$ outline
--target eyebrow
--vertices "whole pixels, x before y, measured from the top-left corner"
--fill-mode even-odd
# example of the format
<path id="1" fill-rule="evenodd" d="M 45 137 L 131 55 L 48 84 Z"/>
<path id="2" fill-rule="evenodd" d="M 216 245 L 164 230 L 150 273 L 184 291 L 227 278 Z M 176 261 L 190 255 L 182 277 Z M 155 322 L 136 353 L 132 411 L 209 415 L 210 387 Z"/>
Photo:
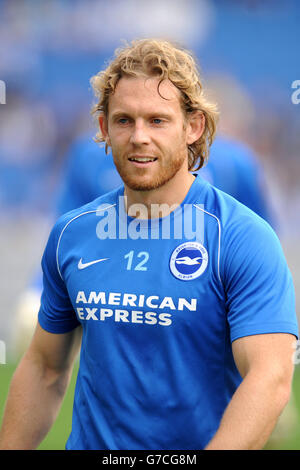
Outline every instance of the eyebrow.
<path id="1" fill-rule="evenodd" d="M 170 113 L 162 112 L 155 110 L 155 111 L 148 113 L 145 114 L 146 117 L 150 118 L 154 118 L 158 117 L 166 119 L 168 119 L 172 118 L 172 114 Z M 115 111 L 111 116 L 111 120 L 115 120 L 122 117 L 126 117 L 130 118 L 132 117 L 130 113 L 126 112 L 119 111 Z"/>

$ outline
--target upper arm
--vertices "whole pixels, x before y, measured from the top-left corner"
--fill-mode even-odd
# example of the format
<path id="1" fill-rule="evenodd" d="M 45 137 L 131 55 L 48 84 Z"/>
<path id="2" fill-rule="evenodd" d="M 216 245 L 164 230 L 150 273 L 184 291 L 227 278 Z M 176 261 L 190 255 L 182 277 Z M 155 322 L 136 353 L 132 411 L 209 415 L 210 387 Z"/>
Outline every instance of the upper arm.
<path id="1" fill-rule="evenodd" d="M 270 373 L 271 376 L 282 379 L 289 383 L 292 377 L 294 368 L 293 359 L 295 336 L 291 334 L 279 333 L 273 334 L 264 334 L 242 337 L 236 340 L 232 344 L 233 355 L 237 367 L 243 379 L 249 372 L 256 371 L 261 372 L 266 375 Z"/>
<path id="2" fill-rule="evenodd" d="M 36 361 L 45 368 L 59 373 L 70 369 L 80 348 L 82 327 L 78 327 L 66 333 L 56 334 L 48 332 L 41 327 L 38 322 L 30 345 L 26 354 L 27 358 Z"/>
<path id="3" fill-rule="evenodd" d="M 223 250 L 220 265 L 220 271 L 226 296 L 227 319 L 230 331 L 230 338 L 232 342 L 240 338 L 263 334 L 277 334 L 282 333 L 298 336 L 298 328 L 295 304 L 295 295 L 293 281 L 279 239 L 269 225 L 261 219 L 241 208 L 232 217 L 232 223 L 223 233 Z"/>
<path id="4" fill-rule="evenodd" d="M 38 321 L 40 326 L 49 333 L 58 334 L 64 334 L 73 330 L 80 325 L 69 296 L 69 293 L 63 278 L 62 271 L 65 250 L 61 248 L 61 241 L 66 229 L 74 219 L 73 214 L 65 216 L 63 216 L 57 221 L 50 234 L 42 259 L 43 281 L 43 287 L 40 307 L 38 315 Z"/>

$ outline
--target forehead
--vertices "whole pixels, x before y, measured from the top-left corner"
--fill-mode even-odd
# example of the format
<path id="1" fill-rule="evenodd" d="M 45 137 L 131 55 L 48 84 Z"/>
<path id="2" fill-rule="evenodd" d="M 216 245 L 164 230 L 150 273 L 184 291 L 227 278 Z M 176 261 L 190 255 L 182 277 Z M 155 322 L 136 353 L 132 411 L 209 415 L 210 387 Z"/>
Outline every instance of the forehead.
<path id="1" fill-rule="evenodd" d="M 139 109 L 146 106 L 150 108 L 178 111 L 181 107 L 180 96 L 180 92 L 173 84 L 170 80 L 166 79 L 162 81 L 157 77 L 148 77 L 143 76 L 139 77 L 122 77 L 119 81 L 114 92 L 109 99 L 109 110 L 112 111 L 120 107 Z"/>

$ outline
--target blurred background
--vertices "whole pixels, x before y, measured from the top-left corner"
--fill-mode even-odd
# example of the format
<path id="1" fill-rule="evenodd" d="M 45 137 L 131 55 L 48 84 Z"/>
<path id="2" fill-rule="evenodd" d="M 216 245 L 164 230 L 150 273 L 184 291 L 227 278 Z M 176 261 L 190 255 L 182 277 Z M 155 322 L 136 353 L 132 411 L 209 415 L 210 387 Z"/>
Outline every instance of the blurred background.
<path id="1" fill-rule="evenodd" d="M 0 246 L 1 253 L 0 274 L 0 340 L 5 348 L 5 364 L 0 364 L 0 419 L 11 376 L 32 332 L 32 319 L 36 317 L 39 299 L 33 292 L 38 292 L 40 259 L 51 227 L 64 206 L 60 204 L 72 156 L 79 140 L 87 135 L 90 144 L 96 129 L 89 112 L 94 101 L 89 79 L 104 67 L 122 41 L 151 36 L 175 40 L 194 52 L 198 60 L 208 92 L 219 102 L 221 113 L 219 132 L 228 139 L 242 143 L 254 154 L 263 176 L 263 190 L 270 211 L 272 223 L 282 243 L 294 280 L 296 291 L 297 313 L 299 318 L 300 266 L 300 184 L 299 134 L 300 124 L 300 106 L 292 96 L 295 91 L 292 87 L 293 81 L 300 80 L 299 61 L 299 40 L 300 2 L 292 0 L 144 0 L 0 0 L 0 80 L 5 83 L 5 98 L 0 97 Z M 300 449 L 300 383 L 298 366 L 296 366 L 292 403 L 269 443 L 271 449 Z M 57 423 L 40 448 L 63 449 L 70 425 L 73 388 L 77 368 Z M 114 176 L 104 178 L 103 173 L 98 178 L 114 185 Z M 73 183 L 71 193 L 76 193 L 78 183 Z M 99 159 L 104 158 L 96 143 L 92 143 L 99 152 Z"/>

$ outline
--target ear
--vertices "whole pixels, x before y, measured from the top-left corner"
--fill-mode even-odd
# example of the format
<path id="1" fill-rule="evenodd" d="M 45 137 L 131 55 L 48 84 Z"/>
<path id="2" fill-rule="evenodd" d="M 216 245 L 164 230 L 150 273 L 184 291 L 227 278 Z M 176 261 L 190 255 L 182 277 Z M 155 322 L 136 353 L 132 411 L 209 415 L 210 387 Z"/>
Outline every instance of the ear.
<path id="1" fill-rule="evenodd" d="M 110 141 L 108 133 L 108 124 L 106 116 L 104 114 L 100 114 L 99 118 L 98 118 L 100 130 L 102 135 L 105 140 L 107 145 L 110 145 Z"/>
<path id="2" fill-rule="evenodd" d="M 205 128 L 205 117 L 202 111 L 195 111 L 188 116 L 188 119 L 186 131 L 187 145 L 191 145 L 199 139 L 203 133 Z"/>

